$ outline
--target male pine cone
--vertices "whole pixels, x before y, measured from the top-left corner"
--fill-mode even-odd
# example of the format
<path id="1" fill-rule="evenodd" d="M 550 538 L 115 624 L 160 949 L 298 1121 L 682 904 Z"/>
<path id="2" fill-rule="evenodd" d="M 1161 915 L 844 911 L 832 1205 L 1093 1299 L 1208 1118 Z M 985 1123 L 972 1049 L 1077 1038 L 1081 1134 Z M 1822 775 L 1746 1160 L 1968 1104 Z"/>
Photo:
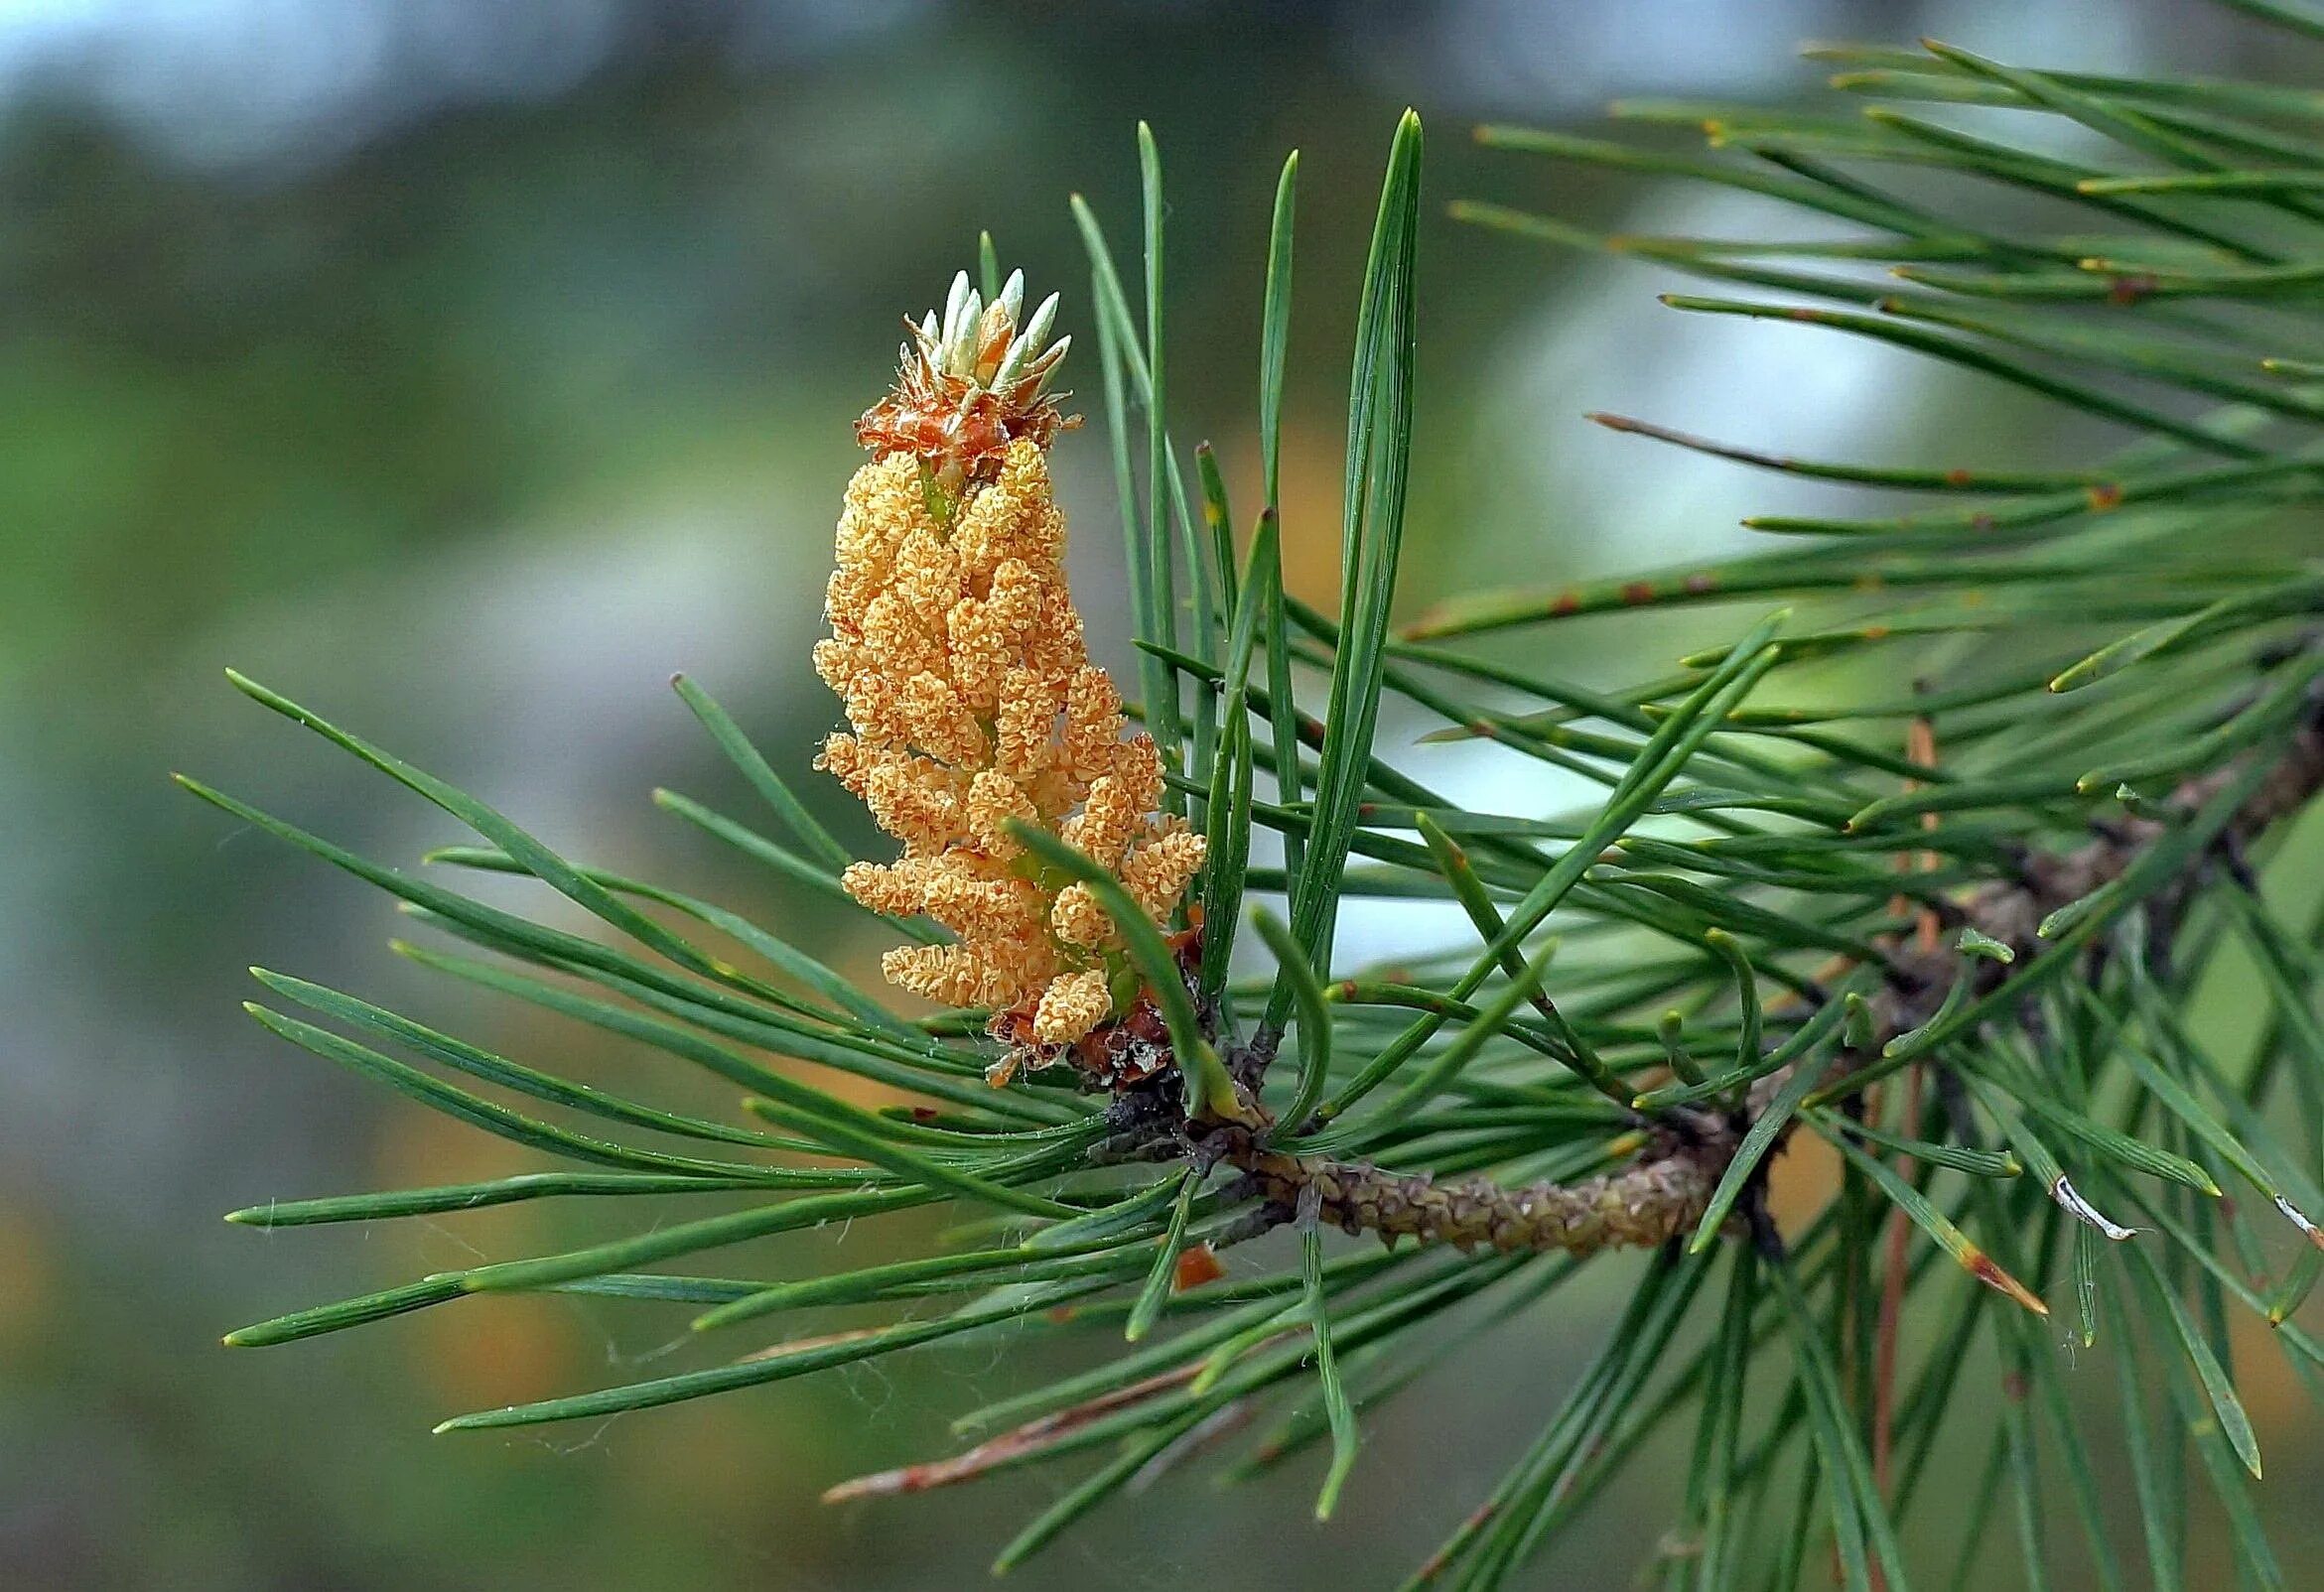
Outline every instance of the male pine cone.
<path id="1" fill-rule="evenodd" d="M 850 481 L 825 607 L 832 634 L 815 648 L 817 672 L 843 699 L 852 731 L 832 734 L 819 759 L 903 847 L 897 862 L 850 865 L 842 882 L 857 901 L 895 918 L 925 914 L 951 933 L 953 943 L 892 948 L 882 963 L 889 981 L 936 1001 L 1022 1019 L 1041 1046 L 1068 1046 L 1124 1012 L 1138 990 L 1114 926 L 1085 885 L 1056 878 L 1006 833 L 1009 820 L 1038 825 L 1115 873 L 1139 907 L 1159 921 L 1172 911 L 1204 858 L 1203 838 L 1160 812 L 1163 767 L 1151 735 L 1126 734 L 1120 695 L 1105 671 L 1091 663 L 1063 570 L 1066 522 L 1053 497 L 1044 450 L 1064 423 L 1046 389 L 1069 338 L 1041 347 L 1057 302 L 1053 294 L 1021 330 L 1022 275 L 987 307 L 961 274 L 942 314 L 911 326 L 895 388 L 857 428 L 876 456 Z"/>

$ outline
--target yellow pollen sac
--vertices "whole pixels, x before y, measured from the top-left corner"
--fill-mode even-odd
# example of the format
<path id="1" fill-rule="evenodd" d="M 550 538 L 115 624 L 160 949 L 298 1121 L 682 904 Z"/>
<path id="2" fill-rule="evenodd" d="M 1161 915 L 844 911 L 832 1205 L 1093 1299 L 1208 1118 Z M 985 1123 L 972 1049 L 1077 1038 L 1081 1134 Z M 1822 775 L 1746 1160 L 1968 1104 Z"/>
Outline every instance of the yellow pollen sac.
<path id="1" fill-rule="evenodd" d="M 1050 982 L 1039 999 L 1033 1021 L 1034 1034 L 1042 1043 L 1067 1043 L 1088 1033 L 1109 1013 L 1111 1003 L 1106 977 L 1102 969 L 1090 969 L 1058 977 Z"/>
<path id="2" fill-rule="evenodd" d="M 1063 343 L 1041 350 L 1052 305 L 1019 332 L 1022 288 L 1015 277 L 1002 300 L 916 327 L 898 395 L 858 430 L 876 455 L 850 481 L 825 607 L 832 634 L 814 649 L 817 674 L 843 699 L 852 732 L 831 735 L 818 759 L 902 847 L 896 863 L 855 863 L 841 881 L 855 900 L 892 917 L 928 916 L 953 933 L 956 944 L 895 948 L 882 962 L 890 982 L 941 1003 L 1015 1013 L 1040 1046 L 1071 1046 L 1114 1018 L 1123 956 L 1115 926 L 1087 887 L 1044 875 L 1004 829 L 1010 821 L 1040 826 L 1112 869 L 1141 910 L 1166 922 L 1203 863 L 1203 838 L 1157 812 L 1163 789 L 1162 760 L 1150 735 L 1128 731 L 1118 689 L 1089 659 L 1063 569 L 1066 521 L 1053 496 L 1044 450 L 1061 426 L 1043 392 Z M 975 457 L 946 453 L 961 426 L 924 427 L 896 406 L 938 390 L 946 402 L 993 423 Z M 981 339 L 972 356 L 946 340 L 955 320 Z"/>

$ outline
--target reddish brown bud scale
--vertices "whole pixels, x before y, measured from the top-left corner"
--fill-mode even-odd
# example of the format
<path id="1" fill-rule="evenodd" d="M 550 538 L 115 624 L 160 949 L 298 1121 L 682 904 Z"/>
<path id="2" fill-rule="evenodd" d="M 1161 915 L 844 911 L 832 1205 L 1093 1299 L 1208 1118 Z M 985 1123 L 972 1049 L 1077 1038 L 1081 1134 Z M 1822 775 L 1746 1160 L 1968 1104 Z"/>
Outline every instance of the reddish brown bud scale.
<path id="1" fill-rule="evenodd" d="M 875 454 L 907 453 L 923 459 L 936 470 L 950 464 L 968 480 L 989 479 L 998 469 L 1012 443 L 1022 437 L 1046 450 L 1058 431 L 1078 422 L 1064 418 L 1049 397 L 996 392 L 977 387 L 969 378 L 947 375 L 930 367 L 924 353 L 916 353 L 899 374 L 895 389 L 859 419 L 855 428 L 859 444 Z"/>
<path id="2" fill-rule="evenodd" d="M 1224 1276 L 1227 1269 L 1208 1244 L 1196 1244 L 1180 1252 L 1174 1263 L 1172 1281 L 1172 1292 L 1184 1292 Z"/>

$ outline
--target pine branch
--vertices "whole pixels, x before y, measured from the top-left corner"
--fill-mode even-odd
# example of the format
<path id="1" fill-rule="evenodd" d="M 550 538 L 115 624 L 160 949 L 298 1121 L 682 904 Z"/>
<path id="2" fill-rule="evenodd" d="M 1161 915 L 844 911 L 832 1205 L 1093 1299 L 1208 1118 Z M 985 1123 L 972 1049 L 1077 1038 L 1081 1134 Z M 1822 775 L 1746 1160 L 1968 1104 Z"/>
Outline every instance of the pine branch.
<path id="1" fill-rule="evenodd" d="M 2164 817 L 2124 817 L 2075 852 L 2023 856 L 2017 880 L 1989 883 L 1948 914 L 1986 948 L 1976 952 L 1942 944 L 1898 948 L 1882 968 L 1865 1034 L 1850 1042 L 1813 1100 L 1834 1100 L 1854 1093 L 1919 1053 L 1899 1048 L 1947 1012 L 1990 1010 L 2030 995 L 2031 986 L 2084 951 L 2095 923 L 2054 945 L 2043 934 L 2053 916 L 2097 899 L 2171 849 L 2166 867 L 2112 909 L 2144 899 L 2165 924 L 2220 857 L 2238 858 L 2324 787 L 2324 691 L 2310 690 L 2305 714 L 2278 755 L 2187 780 L 2163 803 Z M 1343 1231 L 1517 1253 L 1557 1251 L 1583 1257 L 1607 1247 L 1653 1248 L 1694 1229 L 1746 1134 L 1798 1075 L 1789 1065 L 1757 1080 L 1744 1107 L 1724 1121 L 1692 1111 L 1653 1123 L 1635 1161 L 1623 1170 L 1575 1183 L 1541 1182 L 1513 1190 L 1480 1177 L 1439 1184 L 1427 1174 L 1400 1175 L 1363 1163 L 1287 1152 L 1242 1122 L 1177 1116 L 1162 1098 L 1132 1103 L 1126 1116 L 1143 1124 L 1119 1142 L 1141 1159 L 1166 1159 L 1178 1151 L 1202 1164 L 1226 1163 L 1245 1173 L 1277 1221 L 1290 1221 L 1304 1197 Z M 1246 1101 L 1257 1096 L 1268 1057 L 1247 1052 L 1236 1069 Z"/>
<path id="2" fill-rule="evenodd" d="M 2067 1298 L 2084 1345 L 2106 1329 L 2161 1373 L 2125 1376 L 2120 1423 L 2155 1582 L 2174 1585 L 2188 1475 L 2217 1494 L 2242 1578 L 2283 1584 L 2246 1484 L 2260 1468 L 2228 1322 L 2248 1310 L 2322 1397 L 2324 1345 L 2293 1318 L 2323 1275 L 2323 929 L 2279 925 L 2253 864 L 2324 791 L 2319 309 L 2324 101 L 2264 85 L 2025 70 L 1934 44 L 1924 53 L 1827 48 L 1867 113 L 1635 102 L 1618 115 L 1708 130 L 1710 156 L 1499 128 L 1491 146 L 1731 189 L 1849 227 L 1845 239 L 1627 237 L 1472 202 L 1454 213 L 1517 238 L 1614 253 L 1771 296 L 1669 303 L 1901 347 L 2127 437 L 2110 456 L 2044 468 L 1832 463 L 1606 415 L 1610 429 L 1837 489 L 1939 494 L 1937 509 L 1752 518 L 1768 549 L 1643 575 L 1461 596 L 1392 626 L 1413 436 L 1421 134 L 1409 116 L 1392 141 L 1351 359 L 1340 603 L 1328 614 L 1283 595 L 1277 454 L 1290 342 L 1296 156 L 1278 189 L 1259 354 L 1265 504 L 1239 570 L 1225 480 L 1203 449 L 1190 498 L 1165 415 L 1166 288 L 1160 151 L 1142 129 L 1144 272 L 1126 278 L 1092 209 L 1076 202 L 1131 572 L 1142 702 L 1125 704 L 1084 652 L 1042 457 L 1070 424 L 1046 392 L 1064 345 L 991 247 L 912 333 L 896 390 L 861 423 L 876 457 L 851 489 L 819 669 L 851 721 L 821 760 L 898 844 L 894 862 L 857 862 L 698 685 L 679 692 L 767 811 L 769 832 L 667 792 L 655 802 L 742 857 L 889 933 L 886 975 L 947 1008 L 911 1019 L 744 915 L 692 894 L 572 862 L 505 815 L 249 681 L 240 689 L 472 831 L 429 862 L 535 878 L 597 922 L 587 936 L 366 859 L 192 780 L 205 801 L 380 888 L 488 959 L 397 944 L 412 960 L 746 1090 L 740 1127 L 578 1082 L 286 974 L 259 979 L 318 1021 L 253 1007 L 271 1033 L 565 1169 L 473 1185 L 255 1204 L 231 1219 L 264 1227 L 435 1215 L 546 1197 L 620 1217 L 640 1194 L 716 1202 L 554 1253 L 480 1264 L 257 1322 L 229 1343 L 283 1343 L 498 1292 L 550 1288 L 690 1311 L 702 1343 L 809 1309 L 867 1313 L 689 1370 L 452 1418 L 445 1431 L 602 1417 L 968 1339 L 1110 1326 L 1127 1342 L 1113 1358 L 963 1417 L 964 1452 L 834 1489 L 840 1499 L 908 1492 L 1108 1451 L 1000 1553 L 1012 1565 L 1114 1496 L 1274 1405 L 1278 1418 L 1238 1476 L 1329 1440 L 1319 1515 L 1360 1459 L 1363 1415 L 1620 1246 L 1653 1249 L 1617 1328 L 1490 1495 L 1421 1574 L 1499 1586 L 1674 1419 L 1696 1422 L 1676 1526 L 1653 1568 L 1666 1592 L 1791 1583 L 1827 1558 L 1850 1587 L 1904 1587 L 1903 1526 L 1942 1438 L 1968 1423 L 1987 1445 L 1986 1498 L 2008 1493 L 2026 1584 L 2045 1584 L 2058 1477 L 2105 1585 L 2119 1584 L 2086 1411 L 2067 1397 L 2037 1317 Z M 957 1244 L 827 1274 L 771 1280 L 658 1270 L 748 1240 L 939 1205 L 961 1208 Z M 1603 792 L 1566 812 L 1469 812 L 1375 743 L 1392 697 L 1442 740 L 1476 739 Z M 1653 679 L 1586 682 L 1473 640 L 1683 605 L 1724 627 Z M 1388 967 L 1340 967 L 1336 925 L 1354 897 L 1456 902 L 1469 937 Z M 2266 1004 L 2252 1047 L 2195 1020 L 2190 992 L 2226 956 L 2250 961 Z M 1778 1229 L 1769 1172 L 1802 1130 L 1829 1142 L 1842 1170 L 1825 1207 Z M 2072 160 L 1944 126 L 1944 105 L 2005 106 L 2080 127 Z M 1969 1396 L 1982 1331 L 2026 1398 Z M 1929 168 L 1988 199 L 1948 213 L 1902 176 Z M 1717 1266 L 1728 1270 L 1716 1332 L 1681 1330 Z M 2264 1271 L 2275 1213 L 2307 1242 L 2279 1277 Z M 1299 1229 L 1292 1265 L 1242 1247 L 1286 1223 Z M 1238 979 L 1246 914 L 1274 965 Z M 1382 1250 L 1333 1255 L 1322 1225 L 1383 1239 Z M 1284 866 L 1252 867 L 1255 830 L 1282 836 Z M 2060 204 L 2100 232 L 2045 231 Z M 907 1098 L 867 1110 L 852 1079 Z"/>

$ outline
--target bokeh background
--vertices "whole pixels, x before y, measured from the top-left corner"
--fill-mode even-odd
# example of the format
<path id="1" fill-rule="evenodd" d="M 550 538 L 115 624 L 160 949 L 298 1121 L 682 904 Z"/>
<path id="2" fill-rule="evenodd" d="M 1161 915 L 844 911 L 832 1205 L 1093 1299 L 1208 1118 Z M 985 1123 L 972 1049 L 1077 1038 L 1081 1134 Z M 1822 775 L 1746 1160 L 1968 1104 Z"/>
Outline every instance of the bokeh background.
<path id="1" fill-rule="evenodd" d="M 1547 205 L 1639 229 L 1737 229 L 1733 200 L 1477 152 L 1466 129 L 1485 118 L 1581 125 L 1624 92 L 1777 98 L 1815 91 L 1801 38 L 1937 36 L 2033 65 L 2299 75 L 2317 63 L 2207 7 L 2071 0 L 1496 0 L 996 3 L 932 0 L 17 0 L 0 6 L 0 1583 L 36 1588 L 937 1588 L 978 1582 L 992 1550 L 1069 1479 L 1032 1470 L 918 1502 L 825 1511 L 817 1491 L 854 1472 L 945 1450 L 947 1417 L 1100 1346 L 990 1345 L 540 1435 L 429 1437 L 442 1414 L 611 1381 L 675 1352 L 680 1316 L 568 1298 L 482 1300 L 278 1351 L 227 1353 L 217 1334 L 245 1320 L 589 1230 L 594 1214 L 528 1206 L 470 1219 L 260 1235 L 216 1217 L 264 1199 L 496 1175 L 519 1157 L 259 1035 L 236 1010 L 252 961 L 367 994 L 540 1062 L 617 1079 L 621 1055 L 440 988 L 383 950 L 396 922 L 382 899 L 172 791 L 181 766 L 398 863 L 455 835 L 444 819 L 229 691 L 232 663 L 509 810 L 570 853 L 717 896 L 859 972 L 878 951 L 649 805 L 658 783 L 739 808 L 738 784 L 665 687 L 680 667 L 718 691 L 784 770 L 798 773 L 835 713 L 806 666 L 854 417 L 888 379 L 900 313 L 926 307 L 987 228 L 1083 332 L 1087 279 L 1064 202 L 1076 191 L 1134 247 L 1137 117 L 1154 123 L 1167 167 L 1175 434 L 1212 440 L 1250 505 L 1258 297 L 1268 208 L 1282 152 L 1305 151 L 1287 472 L 1292 583 L 1310 597 L 1333 591 L 1345 338 L 1386 137 L 1408 101 L 1430 124 L 1420 421 L 1407 600 L 1492 580 L 1602 571 L 1740 540 L 1734 519 L 1794 493 L 1581 424 L 1598 407 L 1805 453 L 2025 460 L 2060 445 L 1988 391 L 1839 340 L 1684 319 L 1653 305 L 1658 276 L 1454 228 L 1440 201 L 1463 194 Z M 1618 1277 L 1507 1332 L 1368 1424 L 1366 1458 L 1329 1531 L 1307 1524 L 1308 1471 L 1241 1494 L 1175 1475 L 1107 1510 L 1018 1576 L 1028 1587 L 1382 1584 L 1458 1521 L 1544 1415 L 1619 1290 Z M 2317 1563 L 2318 1435 L 2266 1354 L 2249 1356 L 2285 1563 Z M 1084 609 L 1117 612 L 1122 546 L 1095 430 L 1059 449 Z M 1544 1586 L 1617 1585 L 1664 1519 L 1652 1476 L 1620 1489 L 1541 1572 Z M 755 1262 L 794 1270 L 927 1239 L 897 1232 L 793 1236 Z M 1557 793 L 1452 753 L 1432 774 L 1477 799 L 1544 807 Z M 1558 666 L 1618 678 L 1650 660 L 1583 632 L 1547 646 Z M 1983 1527 L 1940 1495 L 1921 1528 L 1932 1542 Z"/>

